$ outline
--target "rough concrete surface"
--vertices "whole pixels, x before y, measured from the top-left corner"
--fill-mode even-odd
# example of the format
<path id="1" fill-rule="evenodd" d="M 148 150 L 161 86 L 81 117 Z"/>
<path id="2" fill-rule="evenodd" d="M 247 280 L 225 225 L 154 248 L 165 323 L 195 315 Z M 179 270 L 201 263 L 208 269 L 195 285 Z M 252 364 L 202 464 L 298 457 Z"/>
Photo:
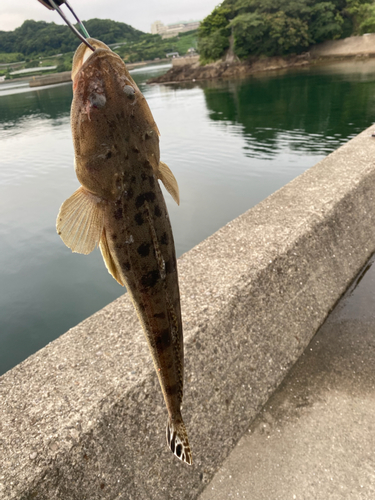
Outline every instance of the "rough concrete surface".
<path id="1" fill-rule="evenodd" d="M 195 64 L 199 64 L 199 55 L 193 55 L 191 56 L 180 57 L 174 58 L 172 60 L 172 66 L 182 66 L 188 64 L 190 65 Z"/>
<path id="2" fill-rule="evenodd" d="M 310 50 L 311 57 L 345 57 L 365 55 L 375 55 L 375 33 L 358 36 L 354 36 L 339 40 L 330 40 L 314 46 Z"/>
<path id="3" fill-rule="evenodd" d="M 185 339 L 185 389 L 183 413 L 193 451 L 194 466 L 189 467 L 178 461 L 167 448 L 165 441 L 166 412 L 149 352 L 131 303 L 125 295 L 72 329 L 0 378 L 0 499 L 75 500 L 118 499 L 157 500 L 195 499 L 247 429 L 251 421 L 302 353 L 339 298 L 375 249 L 374 223 L 375 219 L 375 141 L 366 130 L 311 169 L 223 228 L 178 260 Z"/>
<path id="4" fill-rule="evenodd" d="M 71 81 L 71 71 L 64 71 L 66 72 L 55 73 L 47 75 L 34 76 L 30 79 L 29 84 L 30 87 L 34 87 L 46 85 L 50 85 L 54 84 L 67 82 Z"/>
<path id="5" fill-rule="evenodd" d="M 244 499 L 249 500 L 308 500 L 319 499 L 342 500 L 371 500 L 375 497 L 375 267 L 373 258 L 335 308 L 296 364 L 253 422 L 247 431 L 198 500 Z"/>

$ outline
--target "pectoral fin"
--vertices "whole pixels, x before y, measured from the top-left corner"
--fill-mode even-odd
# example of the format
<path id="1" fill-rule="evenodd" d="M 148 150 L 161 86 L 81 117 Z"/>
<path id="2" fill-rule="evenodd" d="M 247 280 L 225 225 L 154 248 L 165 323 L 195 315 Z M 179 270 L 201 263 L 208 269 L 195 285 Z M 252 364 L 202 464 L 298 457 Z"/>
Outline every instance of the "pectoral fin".
<path id="1" fill-rule="evenodd" d="M 103 259 L 108 271 L 118 283 L 122 286 L 124 286 L 121 276 L 117 267 L 113 259 L 108 246 L 105 229 L 104 228 L 100 241 L 100 250 L 102 254 Z"/>
<path id="2" fill-rule="evenodd" d="M 179 194 L 179 190 L 177 182 L 172 172 L 169 168 L 164 162 L 160 162 L 158 166 L 158 171 L 157 176 L 163 183 L 168 192 L 169 192 L 178 205 L 180 204 Z"/>
<path id="3" fill-rule="evenodd" d="M 92 252 L 99 243 L 103 230 L 103 211 L 100 203 L 101 200 L 87 191 L 81 186 L 75 193 L 62 204 L 57 218 L 56 225 L 57 231 L 65 244 L 74 252 L 85 254 Z"/>

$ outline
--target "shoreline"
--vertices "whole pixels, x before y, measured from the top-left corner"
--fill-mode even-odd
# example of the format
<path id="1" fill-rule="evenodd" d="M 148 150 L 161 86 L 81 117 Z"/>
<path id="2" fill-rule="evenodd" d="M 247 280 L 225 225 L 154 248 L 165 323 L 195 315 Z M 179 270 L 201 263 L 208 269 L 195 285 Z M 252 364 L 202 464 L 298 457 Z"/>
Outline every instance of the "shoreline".
<path id="1" fill-rule="evenodd" d="M 49 73 L 42 75 L 23 76 L 18 78 L 14 78 L 0 81 L 0 87 L 2 83 L 3 84 L 8 84 L 14 82 L 28 82 L 30 87 L 35 87 L 52 85 L 54 84 L 70 82 L 71 80 L 71 71 L 64 71 L 66 72 L 53 73 Z M 170 61 L 170 59 L 161 59 L 156 61 L 154 60 L 149 60 L 126 64 L 127 69 L 130 71 L 145 67 L 145 66 L 163 64 Z"/>
<path id="2" fill-rule="evenodd" d="M 307 52 L 297 55 L 267 57 L 263 56 L 257 57 L 253 56 L 242 62 L 226 56 L 226 58 L 203 66 L 199 64 L 199 56 L 180 58 L 173 60 L 173 66 L 166 74 L 151 79 L 146 83 L 153 84 L 169 84 L 196 81 L 242 77 L 261 72 L 287 69 L 296 67 L 335 63 L 342 61 L 367 59 L 375 57 L 375 34 L 360 35 L 338 40 L 330 40 L 314 46 Z"/>
<path id="3" fill-rule="evenodd" d="M 324 56 L 314 57 L 309 53 L 305 53 L 297 56 L 261 58 L 256 58 L 242 62 L 228 62 L 220 61 L 202 66 L 198 63 L 194 62 L 174 66 L 167 72 L 159 77 L 153 78 L 147 81 L 148 84 L 171 84 L 211 80 L 217 79 L 238 78 L 249 76 L 257 73 L 304 67 L 330 64 L 356 60 L 367 60 L 375 57 L 375 52 L 371 54 L 366 54 L 331 56 Z"/>

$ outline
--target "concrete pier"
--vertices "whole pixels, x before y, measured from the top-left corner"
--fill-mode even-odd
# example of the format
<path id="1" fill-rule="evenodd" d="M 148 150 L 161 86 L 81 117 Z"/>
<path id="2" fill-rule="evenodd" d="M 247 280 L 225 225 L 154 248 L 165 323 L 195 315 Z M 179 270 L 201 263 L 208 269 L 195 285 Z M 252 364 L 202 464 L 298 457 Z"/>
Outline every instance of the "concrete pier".
<path id="1" fill-rule="evenodd" d="M 349 500 L 371 500 L 375 498 L 375 330 L 375 268 L 373 256 L 332 312 L 277 390 L 267 402 L 241 439 L 198 500 L 225 500 L 229 499 L 252 500 L 314 500 L 318 499 Z"/>
<path id="2" fill-rule="evenodd" d="M 165 441 L 166 411 L 146 343 L 129 298 L 125 295 L 80 324 L 0 378 L 0 499 L 74 500 L 119 499 L 149 500 L 196 499 L 233 449 L 252 421 L 302 353 L 335 304 L 375 249 L 375 140 L 368 129 L 255 207 L 233 221 L 178 260 L 185 338 L 185 391 L 183 413 L 193 451 L 194 466 L 189 467 L 179 462 L 167 448 Z"/>

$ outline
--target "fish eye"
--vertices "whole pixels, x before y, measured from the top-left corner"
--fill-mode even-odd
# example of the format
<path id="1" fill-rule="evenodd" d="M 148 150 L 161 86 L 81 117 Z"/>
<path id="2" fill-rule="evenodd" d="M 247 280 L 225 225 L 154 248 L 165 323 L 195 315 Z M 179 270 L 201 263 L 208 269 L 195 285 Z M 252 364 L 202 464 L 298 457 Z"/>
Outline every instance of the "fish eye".
<path id="1" fill-rule="evenodd" d="M 126 93 L 127 97 L 131 99 L 135 97 L 135 90 L 132 86 L 128 85 L 127 85 L 123 88 L 125 95 Z"/>
<path id="2" fill-rule="evenodd" d="M 105 95 L 96 93 L 94 93 L 89 96 L 89 100 L 92 106 L 92 107 L 101 109 L 102 108 L 104 107 L 106 103 L 106 99 Z"/>

